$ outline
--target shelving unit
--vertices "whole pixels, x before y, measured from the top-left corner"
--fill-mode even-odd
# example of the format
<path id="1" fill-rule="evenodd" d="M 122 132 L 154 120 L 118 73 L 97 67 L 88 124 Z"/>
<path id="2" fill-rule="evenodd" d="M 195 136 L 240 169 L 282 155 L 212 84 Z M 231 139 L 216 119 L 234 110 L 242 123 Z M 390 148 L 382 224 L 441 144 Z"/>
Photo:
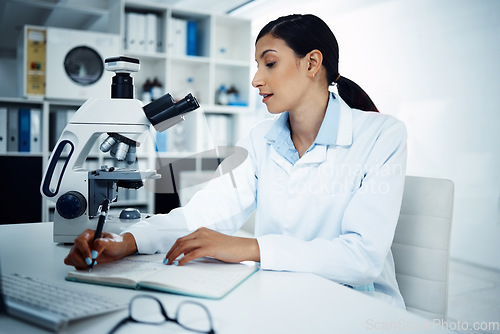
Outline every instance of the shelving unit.
<path id="1" fill-rule="evenodd" d="M 69 113 L 78 109 L 82 103 L 75 101 L 50 101 L 44 100 L 37 101 L 18 98 L 1 98 L 0 107 L 16 111 L 22 108 L 34 108 L 42 110 L 41 126 L 42 140 L 40 152 L 26 152 L 8 151 L 0 153 L 1 171 L 4 176 L 3 187 L 10 190 L 10 194 L 4 204 L 10 208 L 18 208 L 4 215 L 0 223 L 51 221 L 55 207 L 54 203 L 47 200 L 42 200 L 40 193 L 40 186 L 54 143 L 50 140 L 51 134 L 58 138 L 59 136 L 52 133 L 54 124 L 52 118 L 57 112 Z M 143 211 L 148 212 L 153 209 L 154 195 L 142 188 L 136 191 L 119 190 L 119 201 L 113 207 L 118 208 L 123 208 L 131 206 L 137 207 Z M 126 167 L 126 165 L 111 158 L 107 155 L 99 152 L 98 146 L 102 140 L 97 140 L 94 148 L 85 163 L 84 168 L 91 170 L 96 169 L 103 165 L 119 167 Z M 151 156 L 143 153 L 138 155 L 137 163 L 127 168 L 148 169 L 151 165 Z M 29 212 L 27 216 L 23 212 Z M 22 216 L 28 217 L 23 220 Z"/>
<path id="2" fill-rule="evenodd" d="M 156 4 L 128 0 L 124 2 L 122 26 L 122 32 L 126 31 L 126 13 L 156 14 L 161 30 L 158 34 L 159 42 L 156 51 L 151 53 L 135 52 L 129 52 L 125 43 L 123 51 L 125 55 L 141 59 L 141 71 L 135 74 L 134 78 L 138 95 L 146 80 L 157 78 L 163 84 L 164 92 L 169 92 L 176 100 L 184 97 L 187 93 L 191 93 L 198 99 L 202 106 L 201 111 L 193 112 L 197 117 L 188 117 L 185 126 L 189 129 L 189 133 L 196 133 L 196 138 L 189 140 L 189 144 L 184 146 L 180 152 L 169 152 L 161 155 L 170 156 L 177 153 L 191 154 L 210 148 L 211 144 L 210 139 L 214 137 L 210 133 L 220 132 L 221 129 L 209 127 L 205 117 L 214 114 L 228 115 L 235 129 L 239 129 L 240 115 L 248 114 L 252 106 L 250 78 L 251 52 L 251 22 L 244 20 L 204 13 L 182 10 Z M 194 56 L 180 55 L 175 51 L 173 27 L 173 19 L 182 19 L 196 22 L 198 29 L 198 55 Z M 246 106 L 224 106 L 216 104 L 217 91 L 221 85 L 236 87 L 239 92 L 239 99 Z M 240 135 L 235 131 L 228 144 L 232 146 Z M 176 129 L 168 130 L 174 137 Z M 122 35 L 124 41 L 128 36 Z"/>
<path id="3" fill-rule="evenodd" d="M 157 169 L 157 158 L 171 162 L 185 159 L 185 169 L 196 170 L 212 169 L 216 164 L 216 157 L 195 157 L 196 154 L 213 148 L 215 144 L 212 139 L 222 132 L 228 132 L 229 138 L 226 144 L 233 145 L 250 124 L 244 121 L 251 113 L 253 106 L 252 89 L 250 83 L 251 49 L 251 21 L 219 15 L 175 8 L 160 3 L 134 0 L 111 0 L 108 11 L 102 11 L 103 16 L 101 20 L 95 20 L 99 25 L 96 31 L 118 34 L 123 42 L 121 54 L 139 59 L 141 63 L 140 71 L 132 74 L 135 83 L 136 97 L 141 99 L 143 86 L 147 79 L 153 80 L 157 78 L 162 84 L 163 94 L 169 93 L 176 99 L 182 98 L 188 93 L 192 93 L 200 102 L 201 108 L 187 115 L 184 122 L 167 130 L 167 141 L 171 141 L 170 150 L 163 152 L 155 152 L 150 146 L 150 153 L 138 154 L 138 161 L 142 169 Z M 38 159 L 41 167 L 32 163 L 32 171 L 39 181 L 33 189 L 27 190 L 35 202 L 41 202 L 40 207 L 36 207 L 35 211 L 41 211 L 37 219 L 31 221 L 50 221 L 54 208 L 53 203 L 41 199 L 39 186 L 54 144 L 52 118 L 55 113 L 78 109 L 84 100 L 57 101 L 45 99 L 41 100 L 31 100 L 20 98 L 0 98 L 0 107 L 19 109 L 24 106 L 42 109 L 41 123 L 42 145 L 42 152 L 8 152 L 0 153 L 0 161 L 22 164 L 26 157 Z M 157 21 L 157 45 L 152 52 L 132 51 L 127 48 L 127 13 L 155 14 Z M 197 25 L 197 56 L 182 55 L 177 52 L 173 32 L 173 23 L 175 19 L 194 21 Z M 159 197 L 152 192 L 140 189 L 134 199 L 126 200 L 120 198 L 117 204 L 124 207 L 133 206 L 145 212 L 156 212 L 155 201 Z M 237 87 L 240 105 L 217 105 L 217 90 L 221 85 Z M 88 166 L 118 165 L 96 149 L 87 160 Z M 210 116 L 223 116 L 222 128 L 217 128 L 217 123 L 210 120 Z M 181 146 L 172 145 L 180 136 L 181 131 L 185 137 Z M 21 175 L 18 182 L 24 185 Z"/>

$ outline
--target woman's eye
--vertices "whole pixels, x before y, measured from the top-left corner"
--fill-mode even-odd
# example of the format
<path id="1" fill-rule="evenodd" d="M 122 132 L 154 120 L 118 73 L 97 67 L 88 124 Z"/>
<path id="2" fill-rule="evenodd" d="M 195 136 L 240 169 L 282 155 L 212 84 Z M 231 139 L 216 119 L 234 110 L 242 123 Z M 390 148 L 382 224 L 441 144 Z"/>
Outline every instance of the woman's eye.
<path id="1" fill-rule="evenodd" d="M 267 67 L 271 68 L 272 67 L 275 65 L 275 62 L 270 62 L 272 63 L 267 63 L 266 66 Z"/>

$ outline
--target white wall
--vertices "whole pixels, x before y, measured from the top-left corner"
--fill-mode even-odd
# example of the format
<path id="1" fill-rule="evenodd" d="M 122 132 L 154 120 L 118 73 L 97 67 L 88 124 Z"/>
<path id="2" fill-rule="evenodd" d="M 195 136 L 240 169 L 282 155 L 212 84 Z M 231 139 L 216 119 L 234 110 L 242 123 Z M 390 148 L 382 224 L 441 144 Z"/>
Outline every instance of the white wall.
<path id="1" fill-rule="evenodd" d="M 265 6 L 266 1 L 256 1 L 258 5 L 236 15 L 255 17 L 253 30 L 258 31 L 264 24 L 280 15 L 292 13 L 313 13 L 323 18 L 334 31 L 340 45 L 340 73 L 356 82 L 367 91 L 381 112 L 395 115 L 406 123 L 409 135 L 408 174 L 453 179 L 456 189 L 451 254 L 453 258 L 500 269 L 500 182 L 496 172 L 500 170 L 500 85 L 498 80 L 500 66 L 500 0 L 400 0 L 374 1 L 352 0 L 321 1 L 317 0 L 302 1 L 290 0 L 283 6 L 284 2 L 269 0 L 270 4 Z"/>

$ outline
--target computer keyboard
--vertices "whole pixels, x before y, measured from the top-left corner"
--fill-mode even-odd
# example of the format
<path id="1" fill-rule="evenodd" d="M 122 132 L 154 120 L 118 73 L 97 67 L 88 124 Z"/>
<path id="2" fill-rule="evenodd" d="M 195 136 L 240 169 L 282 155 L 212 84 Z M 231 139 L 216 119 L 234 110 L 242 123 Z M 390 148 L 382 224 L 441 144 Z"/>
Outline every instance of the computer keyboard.
<path id="1" fill-rule="evenodd" d="M 40 279 L 18 274 L 2 274 L 2 288 L 7 308 L 7 313 L 11 315 L 53 331 L 57 332 L 63 328 L 71 321 L 122 309 L 127 307 L 128 303 L 110 299 L 83 290 L 57 286 L 54 282 L 48 282 Z"/>

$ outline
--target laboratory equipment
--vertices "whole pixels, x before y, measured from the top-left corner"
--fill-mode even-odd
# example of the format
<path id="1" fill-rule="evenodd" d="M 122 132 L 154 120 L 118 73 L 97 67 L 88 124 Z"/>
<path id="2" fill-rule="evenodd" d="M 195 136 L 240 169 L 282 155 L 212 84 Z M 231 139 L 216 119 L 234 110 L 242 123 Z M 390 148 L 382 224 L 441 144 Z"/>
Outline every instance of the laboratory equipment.
<path id="1" fill-rule="evenodd" d="M 139 170 L 105 165 L 97 169 L 90 170 L 84 168 L 85 161 L 98 139 L 106 137 L 100 148 L 102 152 L 108 152 L 118 161 L 125 161 L 131 165 L 136 161 L 136 149 L 153 134 L 152 127 L 161 132 L 184 120 L 184 115 L 199 107 L 198 101 L 190 94 L 175 104 L 171 95 L 167 94 L 143 107 L 142 102 L 134 98 L 133 80 L 129 73 L 138 71 L 140 67 L 139 60 L 121 56 L 105 59 L 105 69 L 116 73 L 112 79 L 111 98 L 89 99 L 80 107 L 63 131 L 51 155 L 47 169 L 42 181 L 41 190 L 43 196 L 55 203 L 54 222 L 54 242 L 70 243 L 87 228 L 96 229 L 101 204 L 106 197 L 110 202 L 116 202 L 118 198 L 119 188 L 137 189 L 143 186 L 145 180 L 159 178 L 155 170 Z M 110 212 L 103 231 L 119 233 L 134 223 L 147 218 L 146 214 L 113 216 Z"/>

